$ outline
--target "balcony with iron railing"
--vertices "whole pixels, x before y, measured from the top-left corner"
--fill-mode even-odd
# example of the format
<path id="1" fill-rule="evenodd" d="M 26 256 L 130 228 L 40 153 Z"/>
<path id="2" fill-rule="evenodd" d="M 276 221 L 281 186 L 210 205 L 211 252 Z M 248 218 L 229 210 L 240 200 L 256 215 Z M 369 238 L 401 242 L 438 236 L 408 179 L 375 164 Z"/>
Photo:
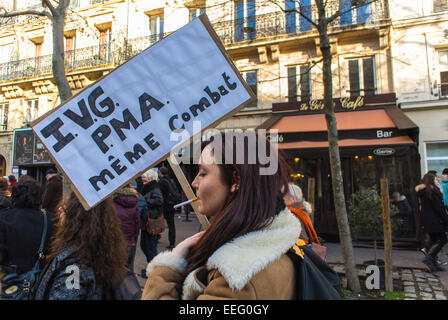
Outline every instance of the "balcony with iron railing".
<path id="1" fill-rule="evenodd" d="M 294 10 L 290 10 L 286 12 L 276 12 L 214 23 L 213 27 L 223 43 L 227 45 L 234 44 L 242 41 L 246 41 L 262 39 L 284 35 L 298 35 L 312 30 L 312 26 L 310 22 L 303 18 Z M 343 9 L 344 14 L 332 22 L 330 26 L 334 28 L 341 28 L 349 26 L 365 25 L 367 26 L 376 25 L 388 19 L 386 0 L 382 0 L 350 10 Z M 313 5 L 306 7 L 302 7 L 302 12 L 313 21 L 318 21 L 317 12 L 317 7 Z M 340 8 L 339 1 L 328 1 L 327 6 L 327 16 L 334 14 Z"/>
<path id="2" fill-rule="evenodd" d="M 311 25 L 294 12 L 275 12 L 272 13 L 239 19 L 212 23 L 213 27 L 224 44 L 229 45 L 246 42 L 252 40 L 264 39 L 283 35 L 288 36 L 298 35 L 312 30 Z M 119 65 L 163 38 L 170 33 L 164 33 L 129 39 L 122 46 L 98 45 L 65 52 L 65 63 L 67 71 L 83 68 Z M 0 64 L 0 81 L 4 81 L 42 75 L 51 73 L 51 55 L 42 56 L 9 62 Z M 386 0 L 370 3 L 367 8 L 355 9 L 335 20 L 331 26 L 338 28 L 359 25 L 375 25 L 387 19 Z M 317 14 L 315 6 L 302 9 L 315 20 Z M 326 4 L 330 14 L 339 8 L 339 2 L 333 2 Z M 90 0 L 94 1 L 107 1 L 105 0 Z"/>
<path id="3" fill-rule="evenodd" d="M 45 55 L 32 58 L 18 60 L 0 64 L 0 81 L 5 81 L 52 74 L 52 55 Z M 110 65 L 115 60 L 111 51 L 111 46 L 107 44 L 103 44 L 64 52 L 65 67 L 67 71 L 84 68 Z"/>

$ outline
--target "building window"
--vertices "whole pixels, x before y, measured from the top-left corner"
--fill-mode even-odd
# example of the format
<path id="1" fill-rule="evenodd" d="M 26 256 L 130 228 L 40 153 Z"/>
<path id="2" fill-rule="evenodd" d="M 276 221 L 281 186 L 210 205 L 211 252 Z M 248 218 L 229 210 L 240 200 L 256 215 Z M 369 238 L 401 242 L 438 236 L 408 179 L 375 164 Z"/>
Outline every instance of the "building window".
<path id="1" fill-rule="evenodd" d="M 68 66 L 72 66 L 73 64 L 74 57 L 75 43 L 75 36 L 73 35 L 67 35 L 65 36 L 64 37 L 64 55 L 65 65 Z"/>
<path id="2" fill-rule="evenodd" d="M 4 131 L 5 130 L 7 130 L 8 114 L 9 104 L 7 103 L 2 103 L 4 104 L 0 104 L 0 118 L 1 124 L 0 122 L 1 127 L 0 129 Z"/>
<path id="3" fill-rule="evenodd" d="M 99 32 L 99 56 L 94 58 L 99 61 L 97 62 L 103 63 L 107 61 L 109 61 L 110 48 L 111 38 L 111 30 L 112 29 L 109 28 L 105 29 L 100 29 Z"/>
<path id="4" fill-rule="evenodd" d="M 35 100 L 27 100 L 26 102 L 24 114 L 24 124 L 26 125 L 30 123 L 37 118 L 38 114 L 38 99 L 33 99 Z"/>
<path id="5" fill-rule="evenodd" d="M 196 18 L 200 15 L 205 13 L 205 7 L 203 6 L 198 6 L 200 7 L 189 8 L 189 22 Z"/>
<path id="6" fill-rule="evenodd" d="M 434 12 L 439 12 L 448 10 L 448 1 L 446 0 L 434 0 L 433 3 L 433 8 Z"/>
<path id="7" fill-rule="evenodd" d="M 163 13 L 155 15 L 150 15 L 149 18 L 150 39 L 151 43 L 152 44 L 162 39 L 163 38 L 164 28 L 164 17 Z"/>
<path id="8" fill-rule="evenodd" d="M 311 88 L 311 73 L 310 64 L 296 66 L 292 67 L 288 67 L 288 102 L 292 102 L 310 100 L 312 95 Z"/>
<path id="9" fill-rule="evenodd" d="M 427 168 L 426 173 L 430 170 L 434 170 L 438 172 L 439 178 L 444 168 L 448 168 L 448 142 L 432 142 L 430 143 L 426 143 L 426 166 Z"/>
<path id="10" fill-rule="evenodd" d="M 349 91 L 351 96 L 370 95 L 374 95 L 376 90 L 375 83 L 375 68 L 374 57 L 366 57 L 368 58 L 353 59 L 348 61 L 349 65 L 349 81 L 350 89 Z"/>
<path id="11" fill-rule="evenodd" d="M 448 51 L 440 51 L 438 52 L 439 58 L 439 62 L 440 82 L 440 89 L 439 87 L 440 93 L 440 98 L 444 98 L 448 97 Z"/>
<path id="12" fill-rule="evenodd" d="M 299 10 L 307 17 L 311 20 L 312 17 L 311 12 L 312 14 L 311 0 L 301 0 L 298 2 L 300 7 L 296 9 L 296 0 L 285 0 L 285 6 L 286 28 L 286 33 L 293 34 L 297 32 L 296 27 L 296 17 L 300 18 L 299 19 L 299 32 L 311 31 L 312 27 L 311 23 L 301 15 L 296 12 Z"/>
<path id="13" fill-rule="evenodd" d="M 342 14 L 340 18 L 340 25 L 342 26 L 354 24 L 361 24 L 365 23 L 370 22 L 371 18 L 371 9 L 369 3 L 361 6 L 358 5 L 363 1 L 359 0 L 340 0 L 340 7 Z"/>
<path id="14" fill-rule="evenodd" d="M 249 108 L 256 108 L 257 106 L 258 97 L 257 92 L 258 88 L 257 87 L 257 71 L 251 71 L 249 72 L 242 72 L 242 75 L 248 85 L 252 90 L 256 97 L 255 101 L 252 102 L 245 107 Z"/>
<path id="15" fill-rule="evenodd" d="M 255 0 L 240 0 L 235 2 L 235 14 L 236 18 L 235 22 L 236 36 L 236 41 L 248 40 L 255 39 L 256 33 L 255 3 Z"/>

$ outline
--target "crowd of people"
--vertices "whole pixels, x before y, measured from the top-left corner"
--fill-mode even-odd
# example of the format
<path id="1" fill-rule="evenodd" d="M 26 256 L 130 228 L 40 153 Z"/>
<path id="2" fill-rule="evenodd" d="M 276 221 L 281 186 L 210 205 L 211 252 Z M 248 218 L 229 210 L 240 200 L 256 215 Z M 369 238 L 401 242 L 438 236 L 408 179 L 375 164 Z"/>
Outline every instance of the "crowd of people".
<path id="1" fill-rule="evenodd" d="M 219 152 L 215 150 L 211 140 L 203 143 L 196 177 L 192 183 L 197 199 L 196 211 L 210 218 L 210 227 L 176 244 L 173 203 L 182 201 L 174 181 L 169 176 L 167 168 L 151 169 L 144 173 L 134 186 L 125 185 L 92 209 L 85 210 L 74 191 L 62 198 L 62 177 L 52 169 L 47 171 L 46 182 L 43 188 L 30 176 L 22 175 L 16 182 L 14 178 L 0 178 L 0 265 L 4 274 L 21 274 L 31 269 L 37 260 L 41 262 L 41 272 L 33 290 L 33 299 L 65 299 L 86 300 L 109 299 L 129 275 L 134 275 L 134 262 L 138 240 L 148 263 L 147 268 L 138 272 L 147 280 L 140 299 L 296 299 L 299 295 L 298 285 L 299 273 L 288 252 L 299 244 L 309 246 L 325 261 L 325 247 L 314 229 L 310 216 L 312 208 L 304 199 L 301 188 L 289 182 L 289 169 L 282 157 L 278 155 L 278 171 L 269 175 L 259 174 L 263 164 L 257 157 L 255 164 L 225 162 L 224 157 L 229 153 L 236 157 L 236 144 L 226 141 Z M 447 241 L 448 221 L 446 210 L 448 206 L 448 168 L 442 173 L 442 184 L 439 189 L 437 173 L 426 173 L 416 191 L 419 196 L 424 230 L 429 236 L 424 262 L 434 271 L 442 269 L 437 256 Z M 153 233 L 147 223 L 163 216 L 168 227 L 169 249 L 158 254 L 157 248 L 161 233 Z M 44 227 L 44 216 L 48 222 L 43 256 L 37 255 Z M 79 279 L 73 286 L 68 285 L 72 279 L 75 268 Z M 410 211 L 409 203 L 402 202 L 400 211 Z M 405 200 L 397 193 L 393 197 L 397 203 Z M 250 151 L 247 140 L 244 151 Z M 266 148 L 271 148 L 270 143 L 266 139 Z"/>
<path id="2" fill-rule="evenodd" d="M 261 163 L 249 164 L 219 164 L 211 147 L 205 143 L 200 158 L 199 171 L 192 184 L 196 192 L 198 212 L 210 218 L 210 227 L 176 245 L 176 236 L 174 223 L 173 192 L 174 181 L 169 177 L 167 168 L 161 167 L 157 173 L 152 169 L 144 173 L 134 186 L 128 185 L 116 191 L 108 199 L 86 211 L 73 191 L 62 199 L 62 178 L 53 170 L 48 170 L 44 189 L 31 177 L 22 175 L 14 185 L 0 179 L 0 190 L 7 189 L 0 196 L 0 203 L 10 201 L 0 212 L 0 265 L 4 274 L 23 273 L 30 269 L 39 258 L 37 253 L 42 234 L 45 214 L 49 218 L 40 275 L 33 291 L 33 299 L 68 299 L 82 300 L 109 299 L 113 291 L 130 274 L 134 274 L 134 261 L 138 240 L 148 263 L 147 269 L 139 271 L 147 280 L 141 299 L 212 299 L 216 298 L 271 299 L 297 299 L 297 272 L 292 261 L 286 254 L 295 244 L 300 234 L 306 243 L 320 243 L 309 217 L 311 206 L 304 201 L 300 187 L 288 183 L 288 172 L 284 160 L 279 159 L 279 170 L 271 175 L 260 175 Z M 163 214 L 168 227 L 169 249 L 158 254 L 157 250 L 160 234 L 152 234 L 147 227 L 148 220 L 155 220 Z M 72 280 L 74 269 L 78 270 L 79 281 L 72 286 L 67 285 Z M 222 151 L 235 146 L 225 144 Z"/>

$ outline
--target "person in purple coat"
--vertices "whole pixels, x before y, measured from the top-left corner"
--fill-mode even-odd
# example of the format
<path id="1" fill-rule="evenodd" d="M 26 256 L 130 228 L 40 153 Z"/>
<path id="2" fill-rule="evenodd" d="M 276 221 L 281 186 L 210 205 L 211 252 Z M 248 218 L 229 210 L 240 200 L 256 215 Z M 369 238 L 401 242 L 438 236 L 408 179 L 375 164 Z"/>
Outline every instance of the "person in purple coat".
<path id="1" fill-rule="evenodd" d="M 121 222 L 121 227 L 127 244 L 128 252 L 128 268 L 132 273 L 134 269 L 134 262 L 136 250 L 136 243 L 140 228 L 140 214 L 137 206 L 139 199 L 139 195 L 136 190 L 128 186 L 127 186 L 115 192 L 112 197 L 117 214 Z"/>

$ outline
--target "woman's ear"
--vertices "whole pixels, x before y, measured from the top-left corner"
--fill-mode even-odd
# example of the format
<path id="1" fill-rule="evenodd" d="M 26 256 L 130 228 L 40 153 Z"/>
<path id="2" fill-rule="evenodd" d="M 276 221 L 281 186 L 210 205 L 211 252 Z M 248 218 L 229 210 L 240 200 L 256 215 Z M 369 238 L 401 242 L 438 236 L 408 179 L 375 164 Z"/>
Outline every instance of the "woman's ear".
<path id="1" fill-rule="evenodd" d="M 233 170 L 233 175 L 232 180 L 233 184 L 231 185 L 230 192 L 233 192 L 231 193 L 238 191 L 240 186 L 240 177 L 235 170 L 234 172 Z"/>

